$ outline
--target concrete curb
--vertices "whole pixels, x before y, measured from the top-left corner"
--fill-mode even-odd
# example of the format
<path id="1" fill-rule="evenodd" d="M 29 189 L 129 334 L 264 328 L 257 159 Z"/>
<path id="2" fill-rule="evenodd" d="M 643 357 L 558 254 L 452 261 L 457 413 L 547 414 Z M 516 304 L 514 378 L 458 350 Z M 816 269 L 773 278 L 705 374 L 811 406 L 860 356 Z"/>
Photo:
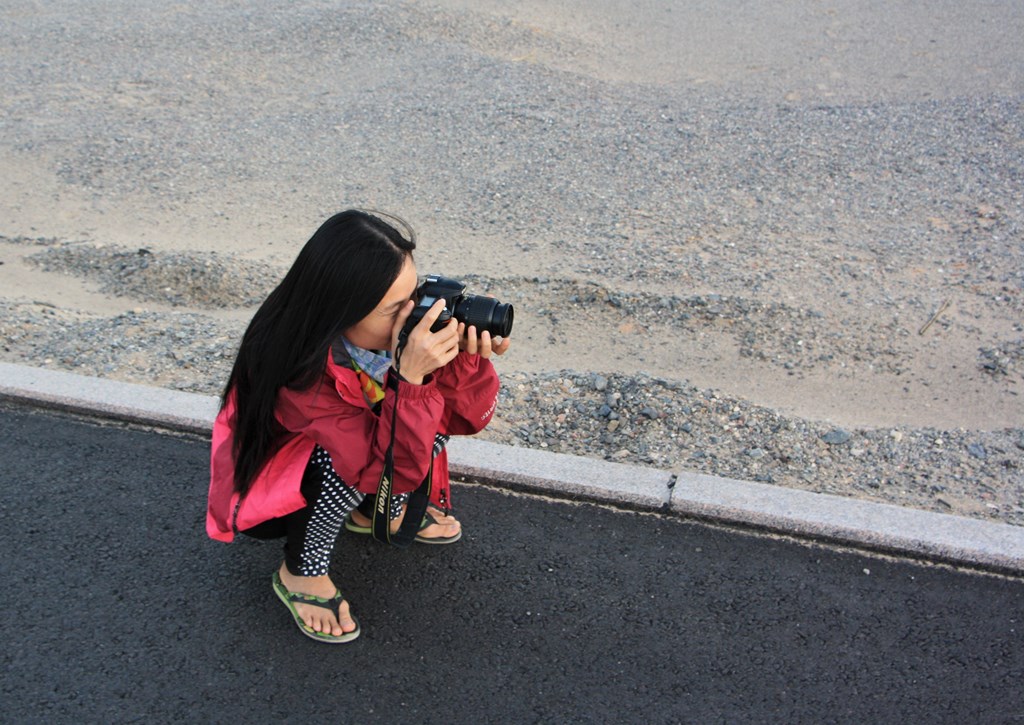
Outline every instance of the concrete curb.
<path id="1" fill-rule="evenodd" d="M 19 403 L 156 426 L 178 431 L 209 434 L 219 406 L 217 398 L 148 386 L 83 376 L 62 371 L 42 369 L 0 362 L 0 398 Z"/>
<path id="2" fill-rule="evenodd" d="M 1014 574 L 1024 574 L 1024 527 L 814 492 L 685 472 L 680 472 L 675 483 L 670 509 L 680 515 L 775 531 L 800 537 L 843 543 L 861 548 Z"/>
<path id="3" fill-rule="evenodd" d="M 453 477 L 563 498 L 616 504 L 635 509 L 668 512 L 688 517 L 926 559 L 1018 575 L 1024 574 L 1024 528 L 843 497 L 679 471 L 673 472 L 510 446 L 469 438 L 455 438 L 449 443 L 449 463 Z M 208 435 L 218 408 L 217 398 L 0 362 L 0 400 L 156 426 L 167 429 Z"/>

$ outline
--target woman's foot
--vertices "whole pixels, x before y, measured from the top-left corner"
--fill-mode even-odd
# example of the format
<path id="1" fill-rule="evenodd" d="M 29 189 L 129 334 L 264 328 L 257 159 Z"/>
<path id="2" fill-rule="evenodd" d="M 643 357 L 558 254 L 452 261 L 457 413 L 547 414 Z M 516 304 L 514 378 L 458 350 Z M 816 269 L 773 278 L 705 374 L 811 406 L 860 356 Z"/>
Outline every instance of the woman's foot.
<path id="1" fill-rule="evenodd" d="M 296 612 L 306 625 L 317 632 L 337 636 L 356 631 L 357 625 L 350 615 L 348 601 L 343 601 L 340 606 L 338 618 L 328 609 L 295 601 L 294 606 Z M 326 599 L 336 596 L 337 588 L 328 575 L 312 577 L 296 576 L 290 573 L 283 562 L 278 572 L 281 582 L 289 592 L 307 594 Z"/>
<path id="2" fill-rule="evenodd" d="M 416 538 L 425 539 L 450 539 L 457 536 L 461 531 L 461 524 L 453 515 L 445 515 L 441 510 L 432 506 L 427 509 L 434 522 L 419 530 Z M 358 509 L 354 509 L 350 515 L 354 524 L 360 527 L 369 527 L 373 524 L 369 517 L 362 514 Z M 405 517 L 406 508 L 403 504 L 402 513 L 398 518 L 391 521 L 391 532 L 396 533 Z"/>

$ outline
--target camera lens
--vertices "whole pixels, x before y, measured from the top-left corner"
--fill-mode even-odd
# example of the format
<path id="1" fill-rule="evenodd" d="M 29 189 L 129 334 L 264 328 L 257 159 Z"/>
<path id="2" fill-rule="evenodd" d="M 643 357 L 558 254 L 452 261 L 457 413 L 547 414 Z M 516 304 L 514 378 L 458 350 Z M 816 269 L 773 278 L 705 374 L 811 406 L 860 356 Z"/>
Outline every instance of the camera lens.
<path id="1" fill-rule="evenodd" d="M 453 316 L 468 326 L 475 325 L 479 334 L 486 330 L 493 336 L 506 337 L 510 335 L 513 324 L 514 316 L 513 306 L 507 303 L 503 304 L 490 297 L 471 295 L 464 295 L 456 304 Z"/>

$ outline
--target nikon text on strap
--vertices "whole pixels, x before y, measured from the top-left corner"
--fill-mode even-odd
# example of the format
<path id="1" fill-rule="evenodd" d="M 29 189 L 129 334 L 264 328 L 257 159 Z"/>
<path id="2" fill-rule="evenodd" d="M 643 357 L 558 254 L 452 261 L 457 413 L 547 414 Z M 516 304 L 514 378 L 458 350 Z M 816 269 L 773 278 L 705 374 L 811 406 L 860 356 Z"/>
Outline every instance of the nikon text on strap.
<path id="1" fill-rule="evenodd" d="M 391 433 L 378 490 L 372 518 L 372 534 L 375 539 L 401 547 L 406 547 L 414 541 L 424 517 L 430 499 L 434 458 L 436 457 L 436 445 L 432 449 L 432 453 L 426 477 L 417 489 L 410 494 L 404 519 L 398 531 L 392 534 L 390 523 L 390 504 L 392 495 L 394 471 L 394 447 L 399 388 L 399 374 L 395 370 L 387 375 L 386 384 L 395 398 L 392 406 Z"/>

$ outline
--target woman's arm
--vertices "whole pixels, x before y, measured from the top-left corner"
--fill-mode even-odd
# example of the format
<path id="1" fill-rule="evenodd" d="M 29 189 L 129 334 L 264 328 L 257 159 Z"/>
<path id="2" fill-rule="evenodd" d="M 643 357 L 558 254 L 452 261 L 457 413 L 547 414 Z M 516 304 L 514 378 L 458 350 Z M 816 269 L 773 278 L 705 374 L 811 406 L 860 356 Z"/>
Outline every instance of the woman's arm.
<path id="1" fill-rule="evenodd" d="M 391 437 L 392 414 L 396 403 L 396 391 L 389 389 L 377 415 L 365 405 L 354 373 L 347 379 L 348 370 L 333 370 L 342 377 L 336 381 L 326 375 L 318 388 L 300 392 L 283 391 L 278 404 L 280 420 L 289 431 L 301 433 L 315 441 L 330 453 L 336 471 L 343 480 L 367 493 L 375 491 L 379 483 L 384 459 Z M 439 430 L 444 410 L 444 399 L 434 383 L 415 385 L 400 381 L 398 385 L 394 455 L 394 489 L 397 494 L 413 490 L 424 480 L 430 465 L 435 433 Z"/>
<path id="2" fill-rule="evenodd" d="M 460 323 L 458 328 L 462 352 L 450 363 L 435 373 L 435 381 L 445 400 L 446 407 L 442 425 L 442 433 L 469 435 L 479 432 L 490 422 L 495 409 L 500 385 L 496 371 L 489 358 L 492 354 L 503 355 L 509 348 L 511 342 L 508 338 L 492 341 L 490 334 L 485 331 L 478 338 L 475 326 L 467 329 L 464 323 Z"/>
<path id="3" fill-rule="evenodd" d="M 486 427 L 494 413 L 499 389 L 499 381 L 494 367 L 489 360 L 462 352 L 449 365 L 435 373 L 435 382 L 445 402 L 444 414 L 441 420 L 441 433 L 471 436 Z"/>

